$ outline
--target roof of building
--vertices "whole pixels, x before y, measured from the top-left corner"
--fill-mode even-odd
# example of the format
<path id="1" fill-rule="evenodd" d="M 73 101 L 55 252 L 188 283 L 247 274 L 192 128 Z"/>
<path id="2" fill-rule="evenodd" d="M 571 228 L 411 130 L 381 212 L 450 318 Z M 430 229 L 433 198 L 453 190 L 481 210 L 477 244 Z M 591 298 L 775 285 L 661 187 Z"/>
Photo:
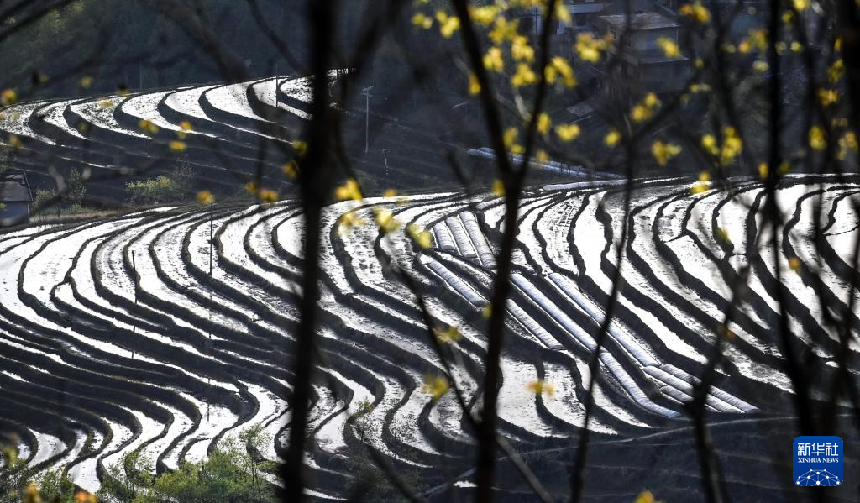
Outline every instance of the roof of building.
<path id="1" fill-rule="evenodd" d="M 0 202 L 6 203 L 13 202 L 32 202 L 33 198 L 25 172 L 16 170 L 9 170 L 4 172 L 0 173 Z"/>
<path id="2" fill-rule="evenodd" d="M 633 29 L 642 30 L 647 30 L 679 27 L 679 24 L 674 20 L 656 12 L 634 13 L 630 22 Z M 628 14 L 618 14 L 614 15 L 601 16 L 602 20 L 611 26 L 618 29 L 626 29 L 628 21 Z"/>

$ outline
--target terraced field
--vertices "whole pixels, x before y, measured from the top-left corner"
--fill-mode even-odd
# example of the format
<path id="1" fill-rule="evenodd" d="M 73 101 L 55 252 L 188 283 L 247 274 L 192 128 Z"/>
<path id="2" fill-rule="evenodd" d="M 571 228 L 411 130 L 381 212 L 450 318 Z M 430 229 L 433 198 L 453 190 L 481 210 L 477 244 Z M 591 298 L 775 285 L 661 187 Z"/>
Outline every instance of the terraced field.
<path id="1" fill-rule="evenodd" d="M 82 487 L 95 491 L 108 468 L 136 449 L 155 460 L 159 471 L 175 468 L 181 460 L 199 460 L 218 441 L 260 423 L 273 440 L 263 456 L 276 461 L 282 455 L 289 422 L 285 402 L 294 383 L 290 364 L 296 326 L 302 219 L 295 201 L 265 206 L 157 209 L 79 224 L 24 226 L 0 234 L 0 429 L 19 433 L 21 453 L 33 468 L 64 467 Z M 749 264 L 751 273 L 741 313 L 736 317 L 718 384 L 706 403 L 714 423 L 791 415 L 790 388 L 774 333 L 777 288 L 787 297 L 792 332 L 816 350 L 809 366 L 828 374 L 838 342 L 823 328 L 822 315 L 807 269 L 789 270 L 792 256 L 820 269 L 825 302 L 836 310 L 845 307 L 856 229 L 857 180 L 793 177 L 779 187 L 779 202 L 786 219 L 782 285 L 775 281 L 768 249 L 751 254 L 760 233 L 765 192 L 758 182 L 735 179 L 729 188 L 690 195 L 689 185 L 675 180 L 639 181 L 634 189 L 617 315 L 600 358 L 601 381 L 591 424 L 599 458 L 627 441 L 639 442 L 688 428 L 683 405 L 702 370 L 739 268 Z M 324 214 L 321 348 L 325 363 L 317 374 L 311 411 L 313 494 L 320 499 L 344 498 L 356 460 L 367 458 L 361 437 L 401 472 L 417 474 L 427 488 L 460 473 L 459 488 L 469 488 L 474 442 L 451 392 L 436 401 L 421 389 L 426 376 L 443 372 L 411 292 L 381 264 L 390 260 L 416 277 L 438 327 L 457 326 L 464 337 L 456 344 L 457 379 L 470 397 L 477 387 L 485 345 L 482 313 L 489 295 L 504 208 L 502 200 L 487 194 L 470 199 L 456 192 L 398 198 L 375 198 L 332 205 Z M 541 453 L 568 452 L 583 421 L 587 364 L 606 305 L 623 218 L 623 185 L 615 181 L 532 187 L 522 203 L 500 397 L 501 431 L 526 458 L 540 459 Z M 388 208 L 403 225 L 414 222 L 433 231 L 433 247 L 419 251 L 401 231 L 385 236 L 369 224 L 341 234 L 338 217 L 353 209 L 370 222 L 376 208 Z M 776 466 L 747 458 L 744 470 L 757 470 L 763 487 L 778 479 Z M 820 202 L 824 234 L 816 253 L 811 228 Z M 553 395 L 529 393 L 527 385 L 540 378 L 555 386 Z M 679 473 L 696 476 L 695 458 L 684 458 Z M 612 477 L 611 465 L 591 468 Z M 621 454 L 612 462 L 627 467 Z"/>
<path id="2" fill-rule="evenodd" d="M 278 190 L 284 195 L 292 194 L 293 185 L 282 172 L 282 166 L 292 158 L 290 144 L 302 131 L 309 116 L 311 80 L 305 77 L 273 77 L 260 80 L 228 84 L 210 84 L 152 91 L 20 103 L 0 110 L 0 143 L 18 145 L 13 167 L 25 169 L 36 188 L 53 187 L 56 173 L 65 174 L 72 168 L 89 174 L 88 198 L 116 203 L 122 200 L 122 186 L 130 175 L 149 176 L 169 174 L 180 161 L 193 170 L 196 187 L 230 195 L 259 172 L 262 186 Z M 364 111 L 348 109 L 343 112 L 345 147 L 363 154 L 351 156 L 354 170 L 361 173 L 366 186 L 372 183 L 381 188 L 442 187 L 458 183 L 446 160 L 448 145 L 432 135 L 393 118 L 371 113 L 371 152 L 364 153 Z M 179 135 L 184 147 L 179 151 L 170 147 Z M 342 72 L 332 71 L 331 77 L 334 81 Z"/>

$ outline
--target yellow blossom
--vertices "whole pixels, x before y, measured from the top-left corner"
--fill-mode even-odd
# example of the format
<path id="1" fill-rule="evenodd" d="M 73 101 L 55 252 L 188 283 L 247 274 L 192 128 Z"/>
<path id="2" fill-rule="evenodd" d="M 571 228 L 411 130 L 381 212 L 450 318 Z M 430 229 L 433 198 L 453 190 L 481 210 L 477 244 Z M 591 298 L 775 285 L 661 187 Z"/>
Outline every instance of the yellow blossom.
<path id="1" fill-rule="evenodd" d="M 383 193 L 383 197 L 388 198 L 393 198 L 397 196 L 398 194 L 396 190 L 394 189 L 386 189 Z"/>
<path id="2" fill-rule="evenodd" d="M 753 69 L 758 72 L 763 73 L 767 71 L 768 71 L 769 67 L 768 62 L 760 59 L 757 59 L 753 64 Z"/>
<path id="3" fill-rule="evenodd" d="M 350 178 L 341 186 L 337 187 L 335 194 L 338 200 L 342 201 L 347 200 L 353 200 L 358 201 L 363 199 L 358 183 L 354 178 Z"/>
<path id="4" fill-rule="evenodd" d="M 656 41 L 659 47 L 667 58 L 677 58 L 681 56 L 681 52 L 679 46 L 671 38 L 665 37 L 661 37 Z"/>
<path id="5" fill-rule="evenodd" d="M 23 143 L 19 136 L 18 136 L 14 134 L 10 134 L 8 138 L 8 144 L 14 149 L 20 149 L 23 145 Z"/>
<path id="6" fill-rule="evenodd" d="M 374 208 L 374 214 L 376 222 L 380 229 L 385 233 L 391 233 L 396 231 L 400 226 L 400 222 L 394 217 L 390 211 L 378 208 Z"/>
<path id="7" fill-rule="evenodd" d="M 717 142 L 715 136 L 711 134 L 705 134 L 702 138 L 701 143 L 702 147 L 709 153 L 712 155 L 717 155 L 719 151 L 717 146 Z"/>
<path id="8" fill-rule="evenodd" d="M 799 272 L 799 269 L 800 271 L 802 265 L 802 261 L 797 257 L 791 257 L 788 261 L 788 265 L 791 270 L 795 272 Z"/>
<path id="9" fill-rule="evenodd" d="M 543 112 L 538 115 L 536 126 L 538 132 L 543 135 L 547 134 L 549 130 L 551 125 L 551 121 L 547 113 Z"/>
<path id="10" fill-rule="evenodd" d="M 283 170 L 284 174 L 293 179 L 297 178 L 298 172 L 298 163 L 294 160 L 293 160 L 283 166 Z"/>
<path id="11" fill-rule="evenodd" d="M 556 134 L 562 141 L 570 141 L 576 139 L 580 134 L 580 126 L 576 124 L 560 124 L 555 128 Z"/>
<path id="12" fill-rule="evenodd" d="M 198 203 L 205 204 L 210 204 L 214 202 L 214 197 L 211 191 L 207 190 L 203 190 L 198 192 L 196 198 Z"/>
<path id="13" fill-rule="evenodd" d="M 432 396 L 433 400 L 439 400 L 449 390 L 449 384 L 447 379 L 441 376 L 425 375 L 424 378 L 424 383 L 422 387 L 422 391 Z"/>
<path id="14" fill-rule="evenodd" d="M 499 197 L 504 197 L 506 192 L 504 184 L 502 181 L 497 179 L 493 182 L 491 190 L 493 194 Z"/>
<path id="15" fill-rule="evenodd" d="M 808 0 L 793 0 L 792 2 L 794 9 L 798 11 L 802 11 L 806 9 L 810 6 L 810 1 Z"/>
<path id="16" fill-rule="evenodd" d="M 605 144 L 610 147 L 613 147 L 617 145 L 621 139 L 621 134 L 616 129 L 612 129 L 605 137 L 604 140 Z"/>
<path id="17" fill-rule="evenodd" d="M 439 342 L 444 344 L 457 342 L 462 339 L 462 335 L 456 326 L 451 326 L 446 329 L 434 328 L 433 332 Z"/>
<path id="18" fill-rule="evenodd" d="M 179 123 L 179 127 L 184 131 L 191 131 L 194 129 L 193 128 L 192 124 L 188 121 L 183 121 Z"/>
<path id="19" fill-rule="evenodd" d="M 82 77 L 79 82 L 79 85 L 83 88 L 87 88 L 91 87 L 94 82 L 94 78 L 91 76 L 86 76 Z"/>
<path id="20" fill-rule="evenodd" d="M 574 87 L 577 82 L 572 69 L 568 62 L 563 58 L 559 56 L 554 56 L 551 60 L 550 65 L 547 69 L 551 69 L 558 73 L 562 78 L 563 84 L 567 87 Z"/>
<path id="21" fill-rule="evenodd" d="M 528 42 L 528 40 L 524 35 L 516 36 L 511 43 L 511 54 L 514 60 L 520 61 L 531 62 L 534 58 L 534 50 Z"/>
<path id="22" fill-rule="evenodd" d="M 707 191 L 710 187 L 710 182 L 695 182 L 691 187 L 690 192 L 695 195 Z"/>
<path id="23" fill-rule="evenodd" d="M 425 29 L 431 28 L 433 24 L 433 19 L 421 13 L 416 13 L 412 18 L 412 24 L 417 27 Z"/>
<path id="24" fill-rule="evenodd" d="M 844 64 L 842 59 L 837 59 L 828 69 L 828 78 L 831 83 L 837 83 L 842 77 L 844 73 Z"/>
<path id="25" fill-rule="evenodd" d="M 470 95 L 479 95 L 481 88 L 478 78 L 475 74 L 469 74 L 469 91 Z"/>
<path id="26" fill-rule="evenodd" d="M 528 64 L 521 63 L 517 65 L 517 71 L 511 78 L 511 84 L 515 87 L 521 87 L 531 85 L 537 83 L 537 77 L 535 73 Z"/>
<path id="27" fill-rule="evenodd" d="M 504 66 L 504 62 L 502 56 L 502 50 L 498 47 L 491 47 L 484 56 L 483 60 L 484 62 L 484 66 L 490 71 L 494 71 L 499 72 L 503 70 Z"/>
<path id="28" fill-rule="evenodd" d="M 278 192 L 274 190 L 268 189 L 263 189 L 259 191 L 258 197 L 261 201 L 266 203 L 270 203 L 278 201 L 279 197 Z"/>
<path id="29" fill-rule="evenodd" d="M 183 141 L 177 140 L 174 140 L 170 141 L 169 146 L 170 150 L 174 152 L 182 152 L 186 150 L 186 143 Z"/>
<path id="30" fill-rule="evenodd" d="M 697 1 L 691 4 L 684 4 L 680 6 L 679 11 L 680 15 L 686 16 L 699 23 L 704 24 L 709 22 L 711 17 L 709 10 L 703 6 L 701 2 L 697 0 Z"/>
<path id="31" fill-rule="evenodd" d="M 485 26 L 490 26 L 497 17 L 499 9 L 495 6 L 484 6 L 482 7 L 469 7 L 470 18 L 477 24 Z"/>
<path id="32" fill-rule="evenodd" d="M 759 177 L 763 180 L 767 179 L 767 178 L 769 174 L 769 168 L 768 164 L 763 162 L 764 163 L 760 163 L 758 167 L 758 171 Z"/>
<path id="33" fill-rule="evenodd" d="M 294 151 L 296 156 L 300 158 L 304 157 L 307 153 L 308 149 L 308 143 L 302 140 L 295 140 L 291 145 Z"/>
<path id="34" fill-rule="evenodd" d="M 635 503 L 655 503 L 655 497 L 651 491 L 645 490 L 640 493 L 636 498 Z"/>
<path id="35" fill-rule="evenodd" d="M 460 26 L 460 19 L 456 16 L 450 16 L 442 10 L 436 12 L 436 18 L 439 24 L 440 32 L 444 38 L 450 38 Z"/>
<path id="36" fill-rule="evenodd" d="M 545 394 L 550 398 L 554 396 L 555 392 L 555 386 L 547 381 L 540 379 L 533 381 L 526 384 L 526 389 L 532 393 L 536 395 L 541 395 Z"/>
<path id="37" fill-rule="evenodd" d="M 677 156 L 681 153 L 681 147 L 673 144 L 665 143 L 659 140 L 655 140 L 652 145 L 652 154 L 657 161 L 659 165 L 664 166 L 668 163 L 668 161 Z"/>
<path id="38" fill-rule="evenodd" d="M 857 151 L 858 145 L 856 134 L 852 132 L 846 132 L 839 140 L 840 150 L 837 157 L 841 160 L 845 160 L 847 158 L 849 151 Z"/>
<path id="39" fill-rule="evenodd" d="M 341 215 L 338 221 L 337 233 L 338 237 L 341 237 L 354 227 L 358 227 L 366 224 L 366 220 L 359 216 L 355 210 L 350 210 Z"/>
<path id="40" fill-rule="evenodd" d="M 512 39 L 518 35 L 517 28 L 517 21 L 508 21 L 504 16 L 498 16 L 495 21 L 493 29 L 489 32 L 489 38 L 497 45 L 501 44 L 504 40 Z"/>
<path id="41" fill-rule="evenodd" d="M 601 58 L 601 51 L 606 49 L 606 45 L 605 41 L 595 38 L 593 34 L 586 32 L 577 35 L 577 40 L 574 46 L 574 48 L 581 59 L 590 62 L 598 62 Z"/>
<path id="42" fill-rule="evenodd" d="M 819 126 L 813 126 L 809 131 L 809 141 L 810 147 L 816 150 L 825 150 L 827 146 L 826 134 L 824 130 Z"/>
<path id="43" fill-rule="evenodd" d="M 723 242 L 727 244 L 732 244 L 732 242 L 729 236 L 728 232 L 725 228 L 719 227 L 721 228 L 717 228 L 716 233 L 717 237 Z"/>
<path id="44" fill-rule="evenodd" d="M 648 119 L 653 115 L 652 110 L 642 105 L 637 105 L 632 108 L 631 114 L 631 118 L 636 122 L 641 122 Z"/>
<path id="45" fill-rule="evenodd" d="M 416 243 L 421 249 L 428 249 L 432 247 L 433 238 L 431 233 L 426 230 L 422 230 L 416 223 L 410 223 L 406 229 L 408 234 Z"/>
<path id="46" fill-rule="evenodd" d="M 838 102 L 839 98 L 837 91 L 833 89 L 820 89 L 818 94 L 821 102 L 822 106 L 827 107 Z"/>

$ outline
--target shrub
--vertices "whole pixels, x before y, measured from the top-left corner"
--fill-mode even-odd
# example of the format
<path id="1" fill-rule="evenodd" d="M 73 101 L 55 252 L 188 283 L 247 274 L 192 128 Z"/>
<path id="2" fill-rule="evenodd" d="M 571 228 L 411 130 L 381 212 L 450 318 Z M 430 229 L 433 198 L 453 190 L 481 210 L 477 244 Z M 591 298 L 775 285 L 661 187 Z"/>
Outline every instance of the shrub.
<path id="1" fill-rule="evenodd" d="M 270 441 L 258 425 L 237 436 L 225 439 L 210 453 L 208 459 L 195 463 L 182 463 L 177 470 L 154 477 L 148 476 L 152 471 L 151 461 L 137 453 L 131 453 L 126 456 L 123 463 L 127 476 L 123 475 L 119 467 L 112 467 L 99 495 L 102 500 L 132 501 L 136 503 L 156 503 L 172 501 L 185 501 L 269 503 L 277 501 L 273 487 L 262 475 L 276 470 L 275 464 L 259 458 L 259 449 Z"/>
<path id="2" fill-rule="evenodd" d="M 181 198 L 182 192 L 180 186 L 174 180 L 167 176 L 161 175 L 156 178 L 152 178 L 140 181 L 132 181 L 126 183 L 126 189 L 129 198 L 129 202 L 133 205 L 151 205 L 162 204 L 176 201 Z"/>

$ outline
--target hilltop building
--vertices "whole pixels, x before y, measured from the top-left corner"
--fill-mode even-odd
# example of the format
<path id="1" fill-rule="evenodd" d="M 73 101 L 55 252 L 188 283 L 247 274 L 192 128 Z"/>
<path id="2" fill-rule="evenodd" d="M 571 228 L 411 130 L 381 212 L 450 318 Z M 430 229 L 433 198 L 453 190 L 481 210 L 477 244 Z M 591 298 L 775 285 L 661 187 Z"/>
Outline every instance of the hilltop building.
<path id="1" fill-rule="evenodd" d="M 20 218 L 28 215 L 30 211 L 31 205 L 34 201 L 30 185 L 25 172 L 22 170 L 8 170 L 0 173 L 0 202 L 3 206 L 0 209 L 0 219 L 7 219 Z"/>

